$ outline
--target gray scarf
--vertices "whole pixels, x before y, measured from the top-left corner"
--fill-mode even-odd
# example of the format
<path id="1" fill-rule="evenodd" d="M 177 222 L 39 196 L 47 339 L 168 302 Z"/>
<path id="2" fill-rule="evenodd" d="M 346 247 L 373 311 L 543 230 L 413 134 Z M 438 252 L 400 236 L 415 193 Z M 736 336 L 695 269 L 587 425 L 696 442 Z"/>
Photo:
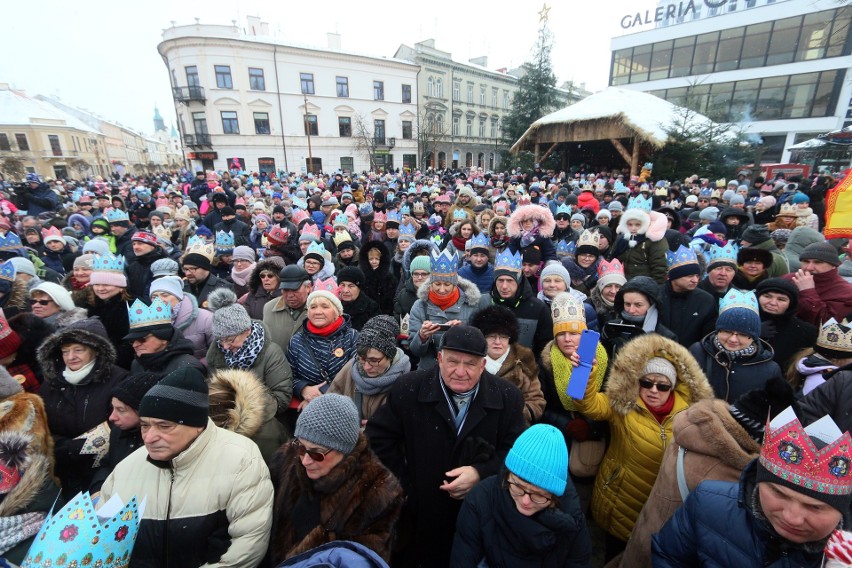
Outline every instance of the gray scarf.
<path id="1" fill-rule="evenodd" d="M 351 375 L 357 392 L 367 396 L 377 395 L 387 391 L 390 387 L 401 375 L 410 371 L 411 367 L 408 356 L 401 349 L 397 348 L 397 352 L 389 368 L 381 375 L 377 377 L 367 377 L 361 364 L 356 357 L 351 369 Z"/>

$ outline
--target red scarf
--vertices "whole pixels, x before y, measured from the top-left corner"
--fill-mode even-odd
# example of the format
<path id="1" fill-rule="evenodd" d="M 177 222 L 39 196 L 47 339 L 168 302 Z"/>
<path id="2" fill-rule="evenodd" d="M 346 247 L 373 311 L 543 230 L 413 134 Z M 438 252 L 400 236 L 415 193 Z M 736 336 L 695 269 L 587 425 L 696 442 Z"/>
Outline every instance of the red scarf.
<path id="1" fill-rule="evenodd" d="M 459 300 L 460 294 L 458 287 L 456 286 L 451 293 L 444 296 L 440 296 L 429 290 L 429 299 L 432 303 L 443 311 L 445 311 L 452 306 Z"/>
<path id="2" fill-rule="evenodd" d="M 74 276 L 71 276 L 70 281 L 72 285 L 72 289 L 75 290 L 80 290 L 85 289 L 88 285 L 88 283 L 84 284 L 80 283 Z"/>
<path id="3" fill-rule="evenodd" d="M 468 239 L 459 236 L 455 236 L 451 239 L 454 245 L 460 255 L 464 253 L 465 249 L 466 243 Z"/>
<path id="4" fill-rule="evenodd" d="M 662 424 L 665 419 L 671 412 L 673 408 L 675 400 L 674 392 L 672 392 L 667 402 L 663 406 L 656 408 L 657 409 L 648 407 L 649 410 L 657 421 Z"/>
<path id="5" fill-rule="evenodd" d="M 307 328 L 310 333 L 324 337 L 330 336 L 342 326 L 344 322 L 344 318 L 340 315 L 335 321 L 321 328 L 314 326 L 309 320 L 307 323 Z"/>

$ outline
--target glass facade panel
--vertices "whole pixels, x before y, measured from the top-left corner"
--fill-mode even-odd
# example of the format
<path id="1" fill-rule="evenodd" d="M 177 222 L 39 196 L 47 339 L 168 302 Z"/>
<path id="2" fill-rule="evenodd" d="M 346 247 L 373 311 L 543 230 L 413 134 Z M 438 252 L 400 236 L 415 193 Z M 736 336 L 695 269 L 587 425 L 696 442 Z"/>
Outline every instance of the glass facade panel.
<path id="1" fill-rule="evenodd" d="M 629 82 L 630 70 L 630 60 L 632 56 L 632 48 L 615 51 L 613 55 L 611 84 L 615 86 L 625 84 Z"/>
<path id="2" fill-rule="evenodd" d="M 796 54 L 796 48 L 798 41 L 802 18 L 801 16 L 794 17 L 776 21 L 773 27 L 766 64 L 773 65 L 788 63 L 792 62 Z"/>
<path id="3" fill-rule="evenodd" d="M 630 83 L 648 80 L 651 60 L 651 55 L 653 44 L 638 46 L 633 49 L 631 68 Z"/>
<path id="4" fill-rule="evenodd" d="M 840 89 L 840 81 L 837 79 L 842 79 L 842 75 L 838 76 L 838 71 L 821 72 L 819 82 L 813 102 L 813 107 L 810 114 L 811 117 L 827 116 L 832 114 Z"/>
<path id="5" fill-rule="evenodd" d="M 701 74 L 713 72 L 714 63 L 719 37 L 719 32 L 712 32 L 697 36 L 696 41 L 696 46 L 693 58 L 693 62 L 691 74 Z"/>
<path id="6" fill-rule="evenodd" d="M 771 22 L 752 25 L 746 27 L 745 35 L 740 63 L 740 68 L 748 68 L 762 66 L 764 63 L 768 46 L 772 26 Z"/>
<path id="7" fill-rule="evenodd" d="M 784 107 L 782 111 L 782 118 L 803 118 L 809 116 L 819 77 L 819 73 L 811 73 L 791 77 L 785 100 Z"/>
<path id="8" fill-rule="evenodd" d="M 729 118 L 735 118 L 739 121 L 751 122 L 754 115 L 755 107 L 758 98 L 760 86 L 760 80 L 748 80 L 734 83 L 734 94 L 732 100 Z"/>
<path id="9" fill-rule="evenodd" d="M 829 19 L 833 20 L 831 32 L 828 41 L 827 57 L 834 57 L 851 53 L 848 44 L 848 40 L 850 33 L 850 23 L 852 23 L 852 9 L 846 7 L 835 11 L 834 16 Z"/>
<path id="10" fill-rule="evenodd" d="M 742 49 L 743 41 L 744 28 L 740 27 L 735 29 L 723 30 L 720 35 L 720 42 L 717 50 L 715 72 L 733 70 L 738 67 L 740 55 Z"/>
<path id="11" fill-rule="evenodd" d="M 814 60 L 824 58 L 831 30 L 831 20 L 826 18 L 824 13 L 818 13 L 816 14 L 808 14 L 804 18 L 799 38 L 796 59 L 797 61 L 806 60 Z"/>
<path id="12" fill-rule="evenodd" d="M 686 38 L 679 38 L 674 41 L 674 50 L 672 56 L 671 70 L 670 77 L 677 77 L 689 75 L 691 68 L 691 64 L 693 57 L 695 38 L 691 36 Z"/>
<path id="13" fill-rule="evenodd" d="M 755 110 L 754 117 L 759 120 L 767 120 L 780 118 L 785 96 L 788 77 L 771 77 L 762 79 L 758 99 Z"/>
<path id="14" fill-rule="evenodd" d="M 654 44 L 653 49 L 649 79 L 651 80 L 667 78 L 671 62 L 673 41 L 667 41 Z"/>

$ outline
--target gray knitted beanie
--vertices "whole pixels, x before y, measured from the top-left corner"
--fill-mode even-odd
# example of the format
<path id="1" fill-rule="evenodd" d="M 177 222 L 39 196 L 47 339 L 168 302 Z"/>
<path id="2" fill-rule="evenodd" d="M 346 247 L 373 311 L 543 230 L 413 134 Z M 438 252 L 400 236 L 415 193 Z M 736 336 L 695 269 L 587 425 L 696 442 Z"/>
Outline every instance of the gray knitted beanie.
<path id="1" fill-rule="evenodd" d="M 356 344 L 356 348 L 359 352 L 371 348 L 373 348 L 379 351 L 391 360 L 395 357 L 397 348 L 396 338 L 400 331 L 400 326 L 395 318 L 387 315 L 380 315 L 372 318 L 366 322 L 359 334 Z"/>
<path id="2" fill-rule="evenodd" d="M 303 409 L 296 422 L 295 437 L 332 450 L 336 450 L 347 456 L 352 452 L 358 440 L 360 432 L 360 419 L 354 403 L 350 398 L 339 394 L 328 393 L 314 399 Z"/>

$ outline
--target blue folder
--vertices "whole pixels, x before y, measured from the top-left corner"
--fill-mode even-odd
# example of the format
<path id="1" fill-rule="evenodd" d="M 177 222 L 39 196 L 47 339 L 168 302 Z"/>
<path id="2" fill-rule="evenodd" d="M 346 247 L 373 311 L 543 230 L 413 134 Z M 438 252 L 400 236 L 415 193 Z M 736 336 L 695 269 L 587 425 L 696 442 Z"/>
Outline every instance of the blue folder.
<path id="1" fill-rule="evenodd" d="M 571 375 L 566 392 L 569 397 L 576 399 L 582 399 L 591 374 L 593 363 L 595 359 L 600 336 L 598 332 L 587 329 L 583 331 L 577 351 L 580 357 L 580 362 L 579 366 L 574 368 Z"/>

